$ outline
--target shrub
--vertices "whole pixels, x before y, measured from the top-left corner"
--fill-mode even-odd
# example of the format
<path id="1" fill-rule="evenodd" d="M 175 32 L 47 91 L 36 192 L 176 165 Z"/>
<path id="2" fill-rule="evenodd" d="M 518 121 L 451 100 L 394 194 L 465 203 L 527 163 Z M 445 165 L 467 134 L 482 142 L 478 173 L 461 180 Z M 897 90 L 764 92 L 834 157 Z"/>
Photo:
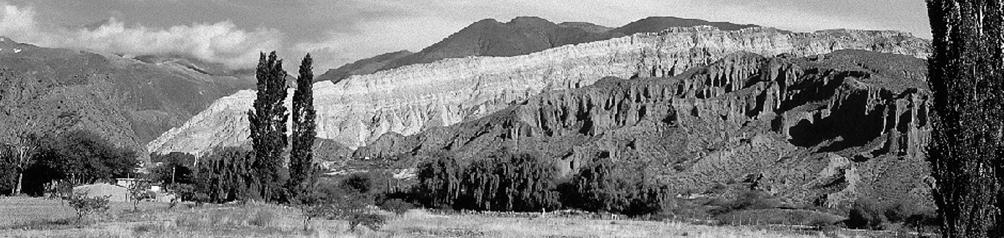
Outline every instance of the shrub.
<path id="1" fill-rule="evenodd" d="M 371 229 L 372 230 L 377 230 L 386 223 L 386 218 L 382 216 L 377 214 L 365 213 L 354 213 L 349 216 L 349 220 L 350 230 L 354 231 L 358 225 L 362 225 Z"/>
<path id="2" fill-rule="evenodd" d="M 732 202 L 730 209 L 733 210 L 741 210 L 764 209 L 776 208 L 781 206 L 780 202 L 775 200 L 767 194 L 761 191 L 749 190 L 750 191 L 743 192 L 736 200 Z"/>
<path id="3" fill-rule="evenodd" d="M 101 213 L 109 210 L 109 201 L 110 195 L 103 196 L 87 197 L 85 192 L 74 192 L 73 195 L 66 198 L 68 205 L 72 207 L 76 211 L 78 223 L 82 221 L 87 216 L 97 213 Z"/>
<path id="4" fill-rule="evenodd" d="M 366 207 L 374 203 L 373 195 L 368 193 L 362 193 L 350 184 L 350 180 L 346 179 L 339 183 L 325 182 L 316 183 L 310 188 L 311 193 L 299 197 L 295 205 L 301 210 L 303 217 L 304 230 L 308 230 L 310 221 L 317 218 L 330 219 L 341 219 L 349 221 L 353 230 L 356 225 L 361 224 L 375 230 L 379 228 L 384 222 L 384 218 L 376 214 L 372 214 Z"/>
<path id="5" fill-rule="evenodd" d="M 135 181 L 129 188 L 129 197 L 134 207 L 133 211 L 139 211 L 139 204 L 142 200 L 146 199 L 151 198 L 156 195 L 149 194 L 151 193 L 148 190 L 149 186 L 144 182 L 139 181 Z"/>
<path id="6" fill-rule="evenodd" d="M 407 202 L 401 199 L 389 199 L 380 204 L 380 207 L 385 210 L 392 212 L 398 216 L 402 215 L 414 207 L 413 204 Z"/>
<path id="7" fill-rule="evenodd" d="M 342 186 L 346 189 L 355 191 L 358 193 L 364 194 L 368 193 L 372 190 L 373 186 L 372 179 L 369 174 L 352 174 L 342 182 Z"/>
<path id="8" fill-rule="evenodd" d="M 882 224 L 887 220 L 880 210 L 873 201 L 865 198 L 859 198 L 854 204 L 848 215 L 848 219 L 846 222 L 847 227 L 858 229 L 880 229 Z"/>

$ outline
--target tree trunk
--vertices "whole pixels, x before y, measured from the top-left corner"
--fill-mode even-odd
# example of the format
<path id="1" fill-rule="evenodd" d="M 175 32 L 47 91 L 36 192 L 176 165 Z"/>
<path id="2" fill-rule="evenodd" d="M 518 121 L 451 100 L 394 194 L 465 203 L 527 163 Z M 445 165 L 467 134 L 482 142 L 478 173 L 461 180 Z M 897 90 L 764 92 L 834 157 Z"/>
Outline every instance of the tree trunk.
<path id="1" fill-rule="evenodd" d="M 22 187 L 23 175 L 23 171 L 19 171 L 21 172 L 18 172 L 18 178 L 16 188 L 15 186 L 13 195 L 20 195 L 22 190 L 21 187 Z"/>
<path id="2" fill-rule="evenodd" d="M 944 237 L 986 237 L 1004 234 L 1002 229 L 1001 210 L 1004 199 L 1002 187 L 1004 183 L 1004 102 L 1004 12 L 1001 0 L 927 0 L 933 35 L 933 55 L 929 62 L 929 83 L 933 92 L 933 104 L 934 110 L 932 139 L 929 148 L 929 159 L 933 165 L 932 174 L 936 179 L 934 195 L 942 219 L 942 233 Z"/>

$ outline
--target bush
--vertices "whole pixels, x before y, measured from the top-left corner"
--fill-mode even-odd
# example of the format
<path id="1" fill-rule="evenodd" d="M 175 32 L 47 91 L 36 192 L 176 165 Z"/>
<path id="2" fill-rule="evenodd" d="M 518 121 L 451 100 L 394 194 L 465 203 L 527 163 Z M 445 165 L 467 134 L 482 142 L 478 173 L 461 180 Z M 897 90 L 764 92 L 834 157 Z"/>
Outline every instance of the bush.
<path id="1" fill-rule="evenodd" d="M 880 229 L 882 224 L 885 222 L 886 218 L 874 202 L 868 199 L 863 198 L 859 198 L 854 204 L 848 215 L 848 220 L 845 222 L 847 227 L 857 229 Z"/>
<path id="2" fill-rule="evenodd" d="M 364 194 L 368 193 L 372 190 L 373 186 L 372 179 L 369 174 L 352 174 L 342 182 L 342 186 L 346 189 L 355 191 L 358 193 Z"/>
<path id="3" fill-rule="evenodd" d="M 386 223 L 386 218 L 382 216 L 377 214 L 363 213 L 354 213 L 349 216 L 349 220 L 350 230 L 354 231 L 358 225 L 362 225 L 371 229 L 372 230 L 377 230 Z"/>
<path id="4" fill-rule="evenodd" d="M 398 216 L 402 215 L 414 207 L 414 205 L 405 201 L 401 199 L 389 199 L 380 204 L 380 207 L 385 210 L 392 212 Z"/>
<path id="5" fill-rule="evenodd" d="M 353 179 L 346 179 L 338 183 L 334 183 L 330 181 L 316 183 L 311 186 L 310 193 L 299 197 L 295 205 L 301 210 L 303 217 L 304 230 L 308 230 L 310 221 L 317 218 L 328 219 L 341 219 L 350 221 L 352 229 L 357 225 L 363 225 L 375 230 L 379 228 L 384 222 L 384 217 L 372 213 L 367 207 L 374 204 L 373 194 L 367 193 L 361 193 L 357 186 L 361 180 Z"/>
<path id="6" fill-rule="evenodd" d="M 93 214 L 106 212 L 109 208 L 109 201 L 110 195 L 103 196 L 89 197 L 86 196 L 86 192 L 74 192 L 72 195 L 66 198 L 67 203 L 76 211 L 78 223 L 82 221 L 87 216 Z"/>

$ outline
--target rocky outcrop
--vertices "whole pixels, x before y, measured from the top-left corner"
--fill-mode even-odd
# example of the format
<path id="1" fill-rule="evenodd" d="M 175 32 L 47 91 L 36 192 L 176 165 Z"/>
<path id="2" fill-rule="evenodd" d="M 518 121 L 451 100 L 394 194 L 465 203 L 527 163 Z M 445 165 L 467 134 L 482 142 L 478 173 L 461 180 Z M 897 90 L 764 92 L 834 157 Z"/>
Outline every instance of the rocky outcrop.
<path id="1" fill-rule="evenodd" d="M 929 42 L 899 32 L 842 30 L 796 33 L 768 28 L 750 28 L 734 31 L 722 31 L 712 27 L 673 28 L 659 33 L 645 33 L 603 41 L 560 47 L 533 54 L 513 57 L 476 57 L 444 60 L 429 64 L 413 65 L 367 75 L 351 77 L 337 84 L 319 82 L 315 84 L 315 106 L 318 111 L 318 137 L 334 140 L 353 148 L 368 144 L 388 132 L 404 135 L 412 135 L 425 130 L 480 118 L 543 92 L 588 86 L 607 76 L 623 78 L 644 77 L 665 77 L 682 74 L 693 68 L 709 64 L 737 52 L 748 52 L 762 56 L 789 55 L 793 57 L 823 54 L 842 49 L 860 49 L 922 57 L 929 55 Z M 201 153 L 215 146 L 240 144 L 247 139 L 237 134 L 247 130 L 244 115 L 251 102 L 252 92 L 243 91 L 219 101 L 184 125 L 169 131 L 147 146 L 151 152 L 180 152 Z M 741 69 L 730 69 L 713 76 L 705 83 L 683 86 L 687 92 L 700 97 L 712 97 L 741 88 L 746 82 L 723 80 L 724 76 L 747 73 Z M 697 109 L 708 107 L 738 107 L 742 105 L 710 104 L 693 105 Z M 780 98 L 785 95 L 747 95 L 748 97 L 767 96 Z M 221 135 L 222 131 L 233 131 L 233 134 Z"/>
<path id="2" fill-rule="evenodd" d="M 395 160 L 447 155 L 462 159 L 486 158 L 500 150 L 526 152 L 550 158 L 567 176 L 595 158 L 608 157 L 634 168 L 648 179 L 656 180 L 680 193 L 711 193 L 715 196 L 729 196 L 728 190 L 756 189 L 781 198 L 791 206 L 824 206 L 846 209 L 858 197 L 866 196 L 929 204 L 928 189 L 921 181 L 927 172 L 923 149 L 931 129 L 927 122 L 928 92 L 923 80 L 925 71 L 902 72 L 901 68 L 922 68 L 927 62 L 912 57 L 861 51 L 840 51 L 826 55 L 797 58 L 787 56 L 765 57 L 750 53 L 732 54 L 707 67 L 700 67 L 674 77 L 626 79 L 606 78 L 588 87 L 547 92 L 482 118 L 446 127 L 432 128 L 412 136 L 387 135 L 355 151 L 355 157 Z"/>

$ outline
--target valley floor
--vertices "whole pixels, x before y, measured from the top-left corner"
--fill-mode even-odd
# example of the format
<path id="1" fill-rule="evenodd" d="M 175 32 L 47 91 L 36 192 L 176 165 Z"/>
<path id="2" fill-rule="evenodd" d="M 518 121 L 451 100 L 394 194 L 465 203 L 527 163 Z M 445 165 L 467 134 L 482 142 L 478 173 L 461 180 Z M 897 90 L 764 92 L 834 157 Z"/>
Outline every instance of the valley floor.
<path id="1" fill-rule="evenodd" d="M 132 204 L 124 203 L 113 203 L 111 211 L 83 225 L 77 225 L 75 211 L 58 201 L 39 198 L 14 197 L 0 199 L 0 237 L 184 237 L 188 238 L 205 237 L 860 237 L 870 237 L 877 234 L 854 234 L 841 231 L 839 235 L 832 232 L 799 231 L 788 229 L 766 229 L 762 227 L 734 226 L 710 226 L 671 222 L 596 219 L 553 217 L 505 217 L 470 214 L 439 215 L 422 210 L 412 210 L 400 216 L 392 215 L 384 226 L 375 231 L 362 227 L 350 232 L 346 221 L 312 221 L 308 231 L 304 231 L 298 209 L 280 206 L 260 204 L 236 205 L 209 205 L 191 208 L 184 204 L 170 209 L 166 203 L 142 203 L 139 212 L 134 212 Z"/>

